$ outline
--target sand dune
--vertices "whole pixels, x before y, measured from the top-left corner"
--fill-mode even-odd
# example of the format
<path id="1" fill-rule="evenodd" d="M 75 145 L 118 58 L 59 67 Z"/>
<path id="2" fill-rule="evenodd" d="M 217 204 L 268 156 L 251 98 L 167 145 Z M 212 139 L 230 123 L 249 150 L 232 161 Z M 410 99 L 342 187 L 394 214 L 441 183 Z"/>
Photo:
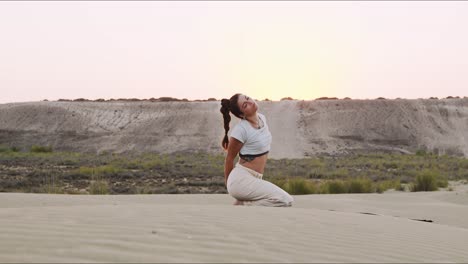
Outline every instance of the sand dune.
<path id="1" fill-rule="evenodd" d="M 468 262 L 468 223 L 468 188 L 459 185 L 453 192 L 361 194 L 321 195 L 295 196 L 296 202 L 292 208 L 241 207 L 231 206 L 232 198 L 227 195 L 176 195 L 86 196 L 6 193 L 0 193 L 0 262 L 7 262 L 334 262 Z M 411 219 L 432 220 L 432 224 Z"/>
<path id="2" fill-rule="evenodd" d="M 383 151 L 409 153 L 423 148 L 440 154 L 451 154 L 468 156 L 468 98 L 460 99 L 426 100 L 344 100 L 259 102 L 260 111 L 267 117 L 273 137 L 270 158 L 297 158 L 325 154 L 337 155 L 363 151 L 367 153 L 374 151 Z M 35 102 L 0 104 L 0 144 L 26 148 L 33 144 L 53 146 L 56 150 L 88 152 L 110 151 L 115 152 L 157 152 L 162 153 L 199 151 L 222 154 L 220 143 L 224 133 L 222 116 L 219 111 L 220 105 L 219 101 L 205 102 Z M 238 121 L 233 117 L 232 126 Z"/>

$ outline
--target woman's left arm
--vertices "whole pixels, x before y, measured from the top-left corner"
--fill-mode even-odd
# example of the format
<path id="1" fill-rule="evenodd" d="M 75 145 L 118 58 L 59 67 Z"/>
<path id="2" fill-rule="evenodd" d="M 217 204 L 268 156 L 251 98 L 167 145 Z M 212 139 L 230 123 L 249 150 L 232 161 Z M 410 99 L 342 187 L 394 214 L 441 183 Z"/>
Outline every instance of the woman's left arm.
<path id="1" fill-rule="evenodd" d="M 237 155 L 244 144 L 235 138 L 231 137 L 229 139 L 229 143 L 227 153 L 225 160 L 224 172 L 225 184 L 227 188 L 227 182 L 229 175 L 233 169 L 234 165 L 234 160 Z"/>

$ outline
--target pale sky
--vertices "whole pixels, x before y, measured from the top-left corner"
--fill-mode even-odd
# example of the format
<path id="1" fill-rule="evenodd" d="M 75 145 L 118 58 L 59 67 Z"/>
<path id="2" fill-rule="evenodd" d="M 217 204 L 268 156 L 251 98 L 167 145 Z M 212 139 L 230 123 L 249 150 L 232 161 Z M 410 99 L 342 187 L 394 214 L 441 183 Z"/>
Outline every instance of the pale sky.
<path id="1" fill-rule="evenodd" d="M 405 1 L 270 1 L 180 1 L 176 2 L 150 1 L 88 1 L 12 2 L 0 1 L 0 103 L 83 98 L 91 99 L 132 98 L 148 99 L 166 96 L 189 99 L 228 98 L 235 93 L 241 92 L 259 100 L 267 98 L 277 100 L 288 96 L 297 99 L 311 100 L 322 96 L 359 99 L 390 98 L 419 98 L 457 96 L 468 96 L 468 2 L 422 1 L 409 2 Z"/>

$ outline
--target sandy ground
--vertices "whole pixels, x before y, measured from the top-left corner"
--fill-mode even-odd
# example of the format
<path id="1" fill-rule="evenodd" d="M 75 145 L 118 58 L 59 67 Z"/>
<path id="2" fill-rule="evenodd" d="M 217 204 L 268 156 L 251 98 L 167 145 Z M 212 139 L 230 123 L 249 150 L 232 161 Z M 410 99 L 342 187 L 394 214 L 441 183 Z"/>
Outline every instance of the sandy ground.
<path id="1" fill-rule="evenodd" d="M 227 195 L 107 195 L 103 196 L 0 193 L 0 262 L 218 262 L 393 262 L 468 262 L 468 185 L 461 185 L 450 191 L 412 193 L 392 192 L 381 194 L 356 194 L 295 196 L 295 205 L 290 208 L 276 208 L 232 206 L 232 198 Z M 413 219 L 434 221 L 429 223 Z"/>

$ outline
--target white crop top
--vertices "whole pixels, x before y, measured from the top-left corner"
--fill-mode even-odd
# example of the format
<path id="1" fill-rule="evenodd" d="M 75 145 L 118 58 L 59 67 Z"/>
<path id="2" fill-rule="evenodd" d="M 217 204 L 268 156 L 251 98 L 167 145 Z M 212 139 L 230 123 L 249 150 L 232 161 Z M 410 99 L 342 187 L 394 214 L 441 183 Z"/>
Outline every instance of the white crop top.
<path id="1" fill-rule="evenodd" d="M 272 142 L 272 137 L 267 124 L 265 116 L 263 114 L 257 113 L 259 117 L 263 122 L 264 126 L 259 129 L 255 129 L 248 121 L 243 119 L 234 127 L 230 133 L 230 136 L 238 140 L 243 143 L 243 145 L 240 151 L 240 155 L 255 155 L 267 152 L 270 150 L 271 140 Z"/>

